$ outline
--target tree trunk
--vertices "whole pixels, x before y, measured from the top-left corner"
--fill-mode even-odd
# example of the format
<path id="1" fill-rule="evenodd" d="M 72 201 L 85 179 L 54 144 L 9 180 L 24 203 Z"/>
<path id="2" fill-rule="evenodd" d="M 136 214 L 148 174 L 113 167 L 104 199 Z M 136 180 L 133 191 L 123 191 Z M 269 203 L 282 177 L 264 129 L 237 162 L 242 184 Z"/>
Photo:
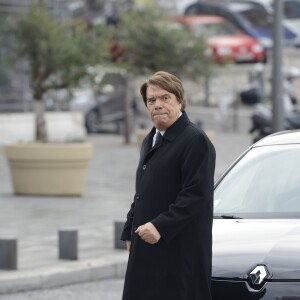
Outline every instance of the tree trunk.
<path id="1" fill-rule="evenodd" d="M 129 75 L 131 74 L 126 74 L 126 94 L 124 104 L 124 132 L 125 144 L 130 144 L 131 130 L 131 119 L 130 110 L 132 103 L 133 96 L 132 85 L 132 76 Z"/>
<path id="2" fill-rule="evenodd" d="M 36 141 L 42 142 L 46 142 L 48 141 L 48 137 L 46 129 L 45 117 L 44 112 L 44 105 L 42 101 L 43 100 L 37 100 L 35 99 L 33 103 L 34 103 L 35 123 L 35 131 Z"/>
<path id="3" fill-rule="evenodd" d="M 205 106 L 209 107 L 210 105 L 210 76 L 204 76 L 204 102 Z"/>

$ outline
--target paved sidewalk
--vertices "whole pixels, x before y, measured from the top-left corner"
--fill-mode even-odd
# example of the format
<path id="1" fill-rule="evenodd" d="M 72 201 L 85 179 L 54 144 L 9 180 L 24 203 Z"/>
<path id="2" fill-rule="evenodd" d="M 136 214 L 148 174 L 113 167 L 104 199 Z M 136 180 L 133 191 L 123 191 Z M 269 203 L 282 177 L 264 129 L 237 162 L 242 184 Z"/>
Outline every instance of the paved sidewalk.
<path id="1" fill-rule="evenodd" d="M 84 196 L 80 198 L 13 196 L 8 167 L 3 154 L 3 148 L 0 146 L 0 238 L 9 237 L 14 237 L 18 239 L 18 271 L 0 271 L 0 294 L 10 293 L 20 291 L 54 287 L 66 284 L 124 276 L 127 259 L 127 250 L 114 250 L 114 221 L 123 221 L 128 210 L 134 194 L 134 176 L 139 154 L 139 148 L 134 140 L 131 145 L 124 145 L 123 136 L 103 135 L 88 136 L 89 141 L 94 144 L 94 156 L 89 166 Z M 251 139 L 244 128 L 238 132 L 210 131 L 217 151 L 217 157 L 216 178 L 220 175 L 230 163 L 250 145 Z M 67 228 L 77 229 L 79 233 L 79 261 L 64 261 L 58 259 L 58 230 Z"/>

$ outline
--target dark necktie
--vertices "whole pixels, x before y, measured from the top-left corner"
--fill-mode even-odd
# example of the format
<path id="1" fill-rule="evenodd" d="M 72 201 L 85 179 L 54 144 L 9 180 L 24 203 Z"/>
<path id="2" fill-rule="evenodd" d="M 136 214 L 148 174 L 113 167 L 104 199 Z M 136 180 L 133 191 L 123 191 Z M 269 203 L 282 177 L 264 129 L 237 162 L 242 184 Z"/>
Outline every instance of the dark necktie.
<path id="1" fill-rule="evenodd" d="M 160 132 L 158 131 L 156 134 L 155 138 L 155 142 L 154 146 L 156 146 L 160 144 L 162 140 L 163 137 L 162 136 Z"/>

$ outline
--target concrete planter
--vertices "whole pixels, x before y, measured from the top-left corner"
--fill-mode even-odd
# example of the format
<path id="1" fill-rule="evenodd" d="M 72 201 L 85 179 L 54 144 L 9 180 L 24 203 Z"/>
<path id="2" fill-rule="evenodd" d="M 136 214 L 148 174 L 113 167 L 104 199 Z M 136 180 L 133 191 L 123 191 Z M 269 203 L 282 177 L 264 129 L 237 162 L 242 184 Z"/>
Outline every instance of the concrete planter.
<path id="1" fill-rule="evenodd" d="M 7 159 L 9 163 L 14 191 L 15 194 L 30 195 L 59 196 L 81 196 L 84 191 L 86 172 L 88 163 L 92 156 L 92 145 L 89 143 L 26 143 L 22 144 L 13 144 L 4 146 Z"/>

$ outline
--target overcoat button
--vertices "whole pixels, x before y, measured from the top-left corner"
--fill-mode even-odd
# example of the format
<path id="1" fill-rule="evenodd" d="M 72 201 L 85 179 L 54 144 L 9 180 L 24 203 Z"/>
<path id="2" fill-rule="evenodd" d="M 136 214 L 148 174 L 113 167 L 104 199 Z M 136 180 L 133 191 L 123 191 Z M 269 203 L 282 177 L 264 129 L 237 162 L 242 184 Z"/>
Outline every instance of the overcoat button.
<path id="1" fill-rule="evenodd" d="M 145 170 L 146 170 L 146 165 L 143 165 L 142 169 Z"/>
<path id="2" fill-rule="evenodd" d="M 140 195 L 136 195 L 136 200 L 139 200 L 140 199 Z"/>

